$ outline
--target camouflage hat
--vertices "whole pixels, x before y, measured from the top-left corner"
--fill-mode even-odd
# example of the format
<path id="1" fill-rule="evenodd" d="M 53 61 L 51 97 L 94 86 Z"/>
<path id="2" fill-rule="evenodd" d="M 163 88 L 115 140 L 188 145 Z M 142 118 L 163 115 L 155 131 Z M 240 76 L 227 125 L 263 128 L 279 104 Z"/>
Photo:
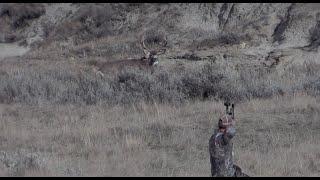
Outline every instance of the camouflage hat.
<path id="1" fill-rule="evenodd" d="M 225 114 L 226 115 L 222 115 L 219 119 L 218 126 L 221 128 L 225 128 L 229 126 L 233 125 L 234 121 L 234 120 L 231 115 Z"/>

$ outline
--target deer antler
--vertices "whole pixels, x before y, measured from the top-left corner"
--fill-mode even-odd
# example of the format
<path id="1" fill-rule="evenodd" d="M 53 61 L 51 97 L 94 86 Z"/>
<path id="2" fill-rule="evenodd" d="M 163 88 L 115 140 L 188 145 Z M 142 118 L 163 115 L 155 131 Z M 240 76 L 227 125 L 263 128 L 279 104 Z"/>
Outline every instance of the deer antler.
<path id="1" fill-rule="evenodd" d="M 158 49 L 160 48 L 150 50 L 150 49 L 146 47 L 145 42 L 145 35 L 142 35 L 141 38 L 141 46 L 143 50 L 145 55 L 148 57 L 150 55 L 151 51 L 154 53 L 158 54 L 156 55 L 164 54 L 166 52 L 166 48 Z M 168 37 L 164 36 L 163 41 L 159 43 L 161 46 L 166 47 L 167 45 L 167 38 Z"/>
<path id="2" fill-rule="evenodd" d="M 157 50 L 157 55 L 164 54 L 165 53 L 167 49 L 166 50 L 167 42 L 167 38 L 165 35 L 163 41 L 164 39 L 164 41 L 162 45 L 164 47 L 166 47 L 159 50 Z"/>
<path id="3" fill-rule="evenodd" d="M 140 44 L 141 42 L 141 46 L 146 57 L 149 57 L 150 53 L 150 52 L 146 46 L 144 42 L 145 41 L 144 36 L 145 35 L 142 35 L 141 40 Z"/>
<path id="4" fill-rule="evenodd" d="M 164 36 L 164 42 L 163 46 L 166 47 L 167 45 L 167 38 L 168 37 Z"/>

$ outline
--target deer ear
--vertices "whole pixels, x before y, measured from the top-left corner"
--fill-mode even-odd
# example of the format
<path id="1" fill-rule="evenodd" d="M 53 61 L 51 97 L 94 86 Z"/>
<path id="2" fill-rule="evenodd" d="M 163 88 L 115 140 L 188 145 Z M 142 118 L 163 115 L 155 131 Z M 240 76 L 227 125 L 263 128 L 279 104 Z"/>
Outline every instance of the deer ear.
<path id="1" fill-rule="evenodd" d="M 147 59 L 150 55 L 150 52 L 146 50 L 143 50 L 146 57 Z"/>
<path id="2" fill-rule="evenodd" d="M 160 54 L 164 54 L 166 51 L 166 49 L 163 49 L 159 50 L 157 54 L 159 55 Z"/>

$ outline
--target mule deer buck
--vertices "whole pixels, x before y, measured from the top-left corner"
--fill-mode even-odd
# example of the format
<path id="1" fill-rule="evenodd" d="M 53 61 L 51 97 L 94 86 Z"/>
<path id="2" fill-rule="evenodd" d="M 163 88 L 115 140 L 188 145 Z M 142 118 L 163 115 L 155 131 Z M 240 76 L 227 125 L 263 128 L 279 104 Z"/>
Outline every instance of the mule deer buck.
<path id="1" fill-rule="evenodd" d="M 141 58 L 137 59 L 126 59 L 111 61 L 99 61 L 95 60 L 87 62 L 93 67 L 94 67 L 99 74 L 108 73 L 114 73 L 126 67 L 133 67 L 131 68 L 137 67 L 137 68 L 146 70 L 151 69 L 152 71 L 152 67 L 157 65 L 159 63 L 158 56 L 165 53 L 167 48 L 167 40 L 165 36 L 162 40 L 157 39 L 156 42 L 162 47 L 160 48 L 147 48 L 145 40 L 146 42 L 145 36 L 142 36 L 140 41 L 140 45 L 143 50 L 144 54 L 145 55 Z"/>

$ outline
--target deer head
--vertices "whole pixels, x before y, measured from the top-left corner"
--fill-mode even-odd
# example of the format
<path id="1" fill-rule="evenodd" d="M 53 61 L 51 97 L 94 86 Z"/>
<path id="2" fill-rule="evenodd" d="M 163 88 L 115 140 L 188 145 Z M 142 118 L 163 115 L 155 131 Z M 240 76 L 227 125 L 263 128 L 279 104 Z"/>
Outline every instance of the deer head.
<path id="1" fill-rule="evenodd" d="M 158 55 L 164 54 L 166 52 L 167 40 L 165 36 L 160 41 L 158 38 L 152 39 L 154 41 L 151 43 L 159 43 L 157 44 L 161 46 L 160 47 L 151 49 L 152 48 L 147 48 L 145 44 L 145 39 L 146 41 L 144 34 L 141 38 L 141 46 L 145 55 L 143 59 L 148 61 L 148 64 L 151 66 L 157 65 L 159 63 L 158 59 Z M 154 42 L 155 41 L 157 42 Z"/>

